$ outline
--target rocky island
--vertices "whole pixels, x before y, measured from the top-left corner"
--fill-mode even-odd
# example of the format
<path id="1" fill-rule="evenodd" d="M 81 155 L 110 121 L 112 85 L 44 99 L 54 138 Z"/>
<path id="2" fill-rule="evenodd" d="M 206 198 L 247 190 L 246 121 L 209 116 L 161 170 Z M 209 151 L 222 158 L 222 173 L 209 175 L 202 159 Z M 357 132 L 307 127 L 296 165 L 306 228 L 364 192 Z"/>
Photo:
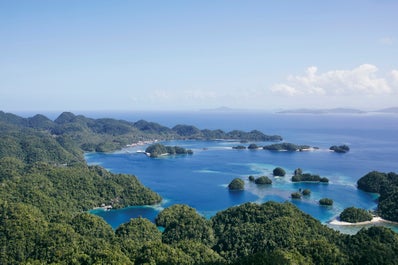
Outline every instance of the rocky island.
<path id="1" fill-rule="evenodd" d="M 194 154 L 192 150 L 177 146 L 166 146 L 162 144 L 158 143 L 156 143 L 146 148 L 145 153 L 149 156 L 154 158 L 156 157 L 168 155 L 175 155 L 190 154 L 188 155 Z"/>

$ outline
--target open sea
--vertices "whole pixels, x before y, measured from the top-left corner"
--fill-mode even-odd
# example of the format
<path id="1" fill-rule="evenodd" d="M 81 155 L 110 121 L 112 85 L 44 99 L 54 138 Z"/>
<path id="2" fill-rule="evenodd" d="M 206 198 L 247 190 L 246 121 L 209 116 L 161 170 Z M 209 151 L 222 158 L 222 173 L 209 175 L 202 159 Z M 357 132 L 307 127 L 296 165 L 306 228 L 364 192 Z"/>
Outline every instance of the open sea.
<path id="1" fill-rule="evenodd" d="M 219 211 L 245 202 L 288 201 L 325 224 L 337 217 L 344 208 L 352 206 L 373 210 L 377 205 L 377 195 L 357 190 L 356 181 L 370 171 L 398 172 L 398 114 L 278 114 L 245 111 L 237 112 L 230 111 L 224 112 L 198 111 L 189 113 L 177 112 L 105 113 L 81 113 L 88 117 L 95 118 L 107 117 L 135 121 L 143 119 L 171 127 L 180 124 L 194 125 L 200 129 L 220 129 L 227 131 L 236 129 L 248 131 L 256 129 L 268 134 L 277 134 L 282 136 L 286 142 L 320 147 L 317 151 L 294 152 L 274 152 L 263 150 L 236 150 L 231 148 L 241 143 L 232 141 L 167 141 L 164 145 L 176 145 L 193 150 L 194 154 L 153 159 L 137 151 L 145 150 L 146 146 L 128 148 L 112 153 L 88 153 L 85 157 L 89 164 L 98 164 L 115 173 L 128 173 L 137 176 L 142 183 L 160 194 L 164 199 L 160 205 L 128 208 L 108 211 L 96 210 L 92 212 L 102 217 L 114 228 L 134 217 L 143 216 L 153 221 L 158 213 L 164 208 L 174 204 L 186 204 L 194 208 L 202 215 L 209 218 Z M 329 184 L 301 183 L 293 183 L 290 179 L 296 167 L 306 172 L 329 178 Z M 226 186 L 237 176 L 245 181 L 245 190 L 240 192 L 230 192 Z M 273 180 L 272 185 L 260 186 L 248 181 L 248 175 L 258 176 L 267 175 Z M 306 188 L 312 190 L 309 197 L 296 200 L 290 198 L 291 193 Z M 347 144 L 351 150 L 343 155 L 327 150 L 332 145 Z M 286 176 L 277 178 L 272 176 L 272 170 L 278 166 L 286 169 Z M 333 199 L 334 203 L 331 207 L 319 206 L 318 200 L 325 197 Z M 331 226 L 343 232 L 353 233 L 362 227 L 355 226 L 345 227 Z M 266 145 L 271 143 L 257 141 L 256 145 Z M 396 232 L 398 226 L 390 225 Z"/>

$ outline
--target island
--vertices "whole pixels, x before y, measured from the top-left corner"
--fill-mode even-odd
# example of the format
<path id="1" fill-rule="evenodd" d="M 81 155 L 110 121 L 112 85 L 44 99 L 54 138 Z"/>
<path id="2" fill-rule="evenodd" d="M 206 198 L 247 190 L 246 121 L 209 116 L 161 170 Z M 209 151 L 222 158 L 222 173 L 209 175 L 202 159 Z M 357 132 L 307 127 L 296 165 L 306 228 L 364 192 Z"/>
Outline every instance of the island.
<path id="1" fill-rule="evenodd" d="M 273 144 L 264 146 L 263 148 L 264 150 L 277 151 L 302 151 L 309 150 L 312 148 L 308 145 L 298 145 L 290 143 L 279 143 L 277 144 Z"/>
<path id="2" fill-rule="evenodd" d="M 177 146 L 166 146 L 162 144 L 158 143 L 151 145 L 146 148 L 145 153 L 150 157 L 155 158 L 161 156 L 171 155 L 175 155 L 190 154 L 188 155 L 194 154 L 192 150 Z"/>
<path id="3" fill-rule="evenodd" d="M 377 215 L 378 215 L 384 219 L 391 221 L 398 222 L 398 174 L 393 172 L 387 173 L 377 171 L 373 171 L 368 173 L 362 177 L 357 181 L 358 188 L 364 191 L 373 193 L 377 193 L 380 195 L 378 199 Z"/>
<path id="4" fill-rule="evenodd" d="M 319 204 L 325 206 L 332 206 L 333 204 L 333 200 L 329 198 L 323 198 L 319 200 Z"/>
<path id="5" fill-rule="evenodd" d="M 236 146 L 233 146 L 232 149 L 242 150 L 246 149 L 246 146 L 240 145 Z"/>
<path id="6" fill-rule="evenodd" d="M 301 199 L 302 195 L 300 192 L 294 192 L 292 193 L 291 194 L 291 198 L 294 199 Z"/>
<path id="7" fill-rule="evenodd" d="M 277 167 L 273 170 L 273 174 L 274 176 L 278 176 L 282 177 L 286 175 L 286 171 L 282 168 L 281 167 Z"/>
<path id="8" fill-rule="evenodd" d="M 334 145 L 332 146 L 328 149 L 337 153 L 347 153 L 350 149 L 347 145 L 343 145 L 337 146 L 338 145 Z"/>
<path id="9" fill-rule="evenodd" d="M 228 186 L 229 190 L 243 190 L 245 185 L 245 184 L 243 180 L 239 178 L 236 178 L 232 180 Z"/>
<path id="10" fill-rule="evenodd" d="M 266 184 L 270 185 L 268 184 L 272 184 L 272 180 L 270 179 L 266 176 L 262 176 L 260 177 L 259 177 L 254 180 L 255 184 L 259 184 L 261 185 Z"/>
<path id="11" fill-rule="evenodd" d="M 291 179 L 294 182 L 300 182 L 304 181 L 311 182 L 315 182 L 328 183 L 329 181 L 329 179 L 325 177 L 320 177 L 319 175 L 307 173 L 302 173 L 302 170 L 300 169 L 296 169 L 294 174 Z"/>
<path id="12" fill-rule="evenodd" d="M 353 223 L 365 222 L 370 221 L 373 219 L 373 215 L 368 211 L 367 210 L 353 207 L 349 207 L 345 209 L 344 209 L 342 213 L 339 216 L 340 221 L 346 222 Z"/>

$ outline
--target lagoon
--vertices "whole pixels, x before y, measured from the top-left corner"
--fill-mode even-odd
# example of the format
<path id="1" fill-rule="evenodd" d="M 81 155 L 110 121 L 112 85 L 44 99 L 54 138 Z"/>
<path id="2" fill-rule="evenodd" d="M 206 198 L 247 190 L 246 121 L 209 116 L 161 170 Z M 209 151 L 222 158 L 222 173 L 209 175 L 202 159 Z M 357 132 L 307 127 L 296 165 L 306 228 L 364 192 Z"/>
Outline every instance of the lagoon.
<path id="1" fill-rule="evenodd" d="M 145 114 L 121 113 L 112 117 L 135 121 L 142 118 L 172 127 L 177 124 L 191 124 L 201 129 L 248 130 L 258 129 L 267 134 L 279 134 L 288 142 L 319 147 L 319 150 L 304 152 L 274 152 L 263 150 L 238 150 L 231 148 L 242 143 L 234 141 L 174 141 L 164 142 L 165 145 L 177 145 L 194 151 L 193 156 L 178 156 L 155 158 L 150 158 L 136 151 L 144 150 L 146 146 L 135 146 L 112 153 L 90 153 L 85 156 L 88 164 L 99 164 L 115 173 L 129 173 L 137 176 L 142 183 L 160 194 L 164 199 L 163 203 L 155 207 L 130 207 L 125 209 L 105 212 L 96 212 L 115 228 L 131 218 L 142 216 L 152 220 L 162 208 L 178 203 L 188 204 L 208 218 L 221 210 L 250 201 L 260 203 L 271 200 L 280 202 L 289 201 L 305 212 L 324 223 L 334 219 L 344 208 L 352 206 L 373 210 L 377 205 L 377 195 L 357 190 L 356 181 L 370 171 L 375 170 L 386 172 L 398 171 L 398 115 L 295 115 L 246 112 L 232 113 L 196 113 L 149 113 Z M 292 183 L 290 178 L 296 168 L 301 168 L 306 172 L 329 178 L 329 184 L 302 183 Z M 235 176 L 245 180 L 246 188 L 241 192 L 230 192 L 226 187 Z M 268 175 L 274 183 L 269 186 L 259 186 L 247 181 L 249 175 L 259 176 Z M 312 191 L 311 196 L 300 200 L 290 199 L 290 193 L 307 188 Z M 351 150 L 344 155 L 328 151 L 329 146 L 347 144 Z M 272 177 L 272 171 L 277 165 L 288 171 L 285 177 L 279 178 Z M 318 200 L 325 197 L 331 198 L 335 201 L 332 207 L 319 206 Z M 269 144 L 257 142 L 257 146 Z"/>

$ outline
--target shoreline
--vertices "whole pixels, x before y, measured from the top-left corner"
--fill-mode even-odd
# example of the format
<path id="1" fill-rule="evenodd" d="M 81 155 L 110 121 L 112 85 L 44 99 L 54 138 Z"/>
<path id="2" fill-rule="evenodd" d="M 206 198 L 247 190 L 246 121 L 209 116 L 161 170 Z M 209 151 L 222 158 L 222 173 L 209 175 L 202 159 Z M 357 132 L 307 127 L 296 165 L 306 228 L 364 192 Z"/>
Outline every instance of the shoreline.
<path id="1" fill-rule="evenodd" d="M 382 223 L 386 223 L 398 225 L 398 222 L 390 221 L 377 216 L 376 216 L 371 219 L 373 220 L 368 221 L 352 223 L 343 221 L 341 221 L 337 218 L 336 218 L 331 221 L 330 221 L 326 223 L 330 225 L 341 226 L 356 226 L 373 224 Z"/>

